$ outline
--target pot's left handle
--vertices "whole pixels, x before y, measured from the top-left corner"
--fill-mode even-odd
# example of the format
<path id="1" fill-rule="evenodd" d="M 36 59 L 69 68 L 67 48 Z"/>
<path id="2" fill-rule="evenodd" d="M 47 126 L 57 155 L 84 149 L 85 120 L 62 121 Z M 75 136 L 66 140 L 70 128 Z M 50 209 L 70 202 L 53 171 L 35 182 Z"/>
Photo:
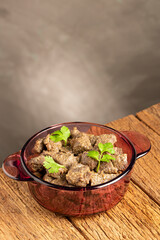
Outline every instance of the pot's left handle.
<path id="1" fill-rule="evenodd" d="M 21 151 L 17 152 L 8 156 L 4 161 L 2 165 L 2 169 L 5 174 L 9 177 L 15 180 L 24 181 L 33 181 L 33 179 L 28 176 L 25 172 L 21 164 L 20 157 L 20 155 Z"/>

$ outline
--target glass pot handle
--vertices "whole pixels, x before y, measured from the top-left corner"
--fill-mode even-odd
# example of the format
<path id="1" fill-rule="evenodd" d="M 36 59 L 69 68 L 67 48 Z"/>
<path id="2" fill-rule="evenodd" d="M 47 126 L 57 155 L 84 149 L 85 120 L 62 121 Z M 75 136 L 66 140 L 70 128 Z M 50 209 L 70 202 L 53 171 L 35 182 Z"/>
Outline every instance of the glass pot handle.
<path id="1" fill-rule="evenodd" d="M 147 137 L 140 133 L 135 131 L 121 131 L 121 133 L 127 137 L 132 143 L 135 148 L 137 155 L 136 159 L 137 159 L 144 156 L 145 155 L 150 151 L 151 147 L 151 145 L 149 139 Z"/>
<path id="2" fill-rule="evenodd" d="M 2 165 L 2 169 L 5 174 L 9 177 L 15 180 L 24 181 L 33 181 L 33 179 L 28 176 L 25 172 L 21 164 L 20 157 L 20 155 L 21 151 L 17 152 L 8 156 L 4 161 Z"/>

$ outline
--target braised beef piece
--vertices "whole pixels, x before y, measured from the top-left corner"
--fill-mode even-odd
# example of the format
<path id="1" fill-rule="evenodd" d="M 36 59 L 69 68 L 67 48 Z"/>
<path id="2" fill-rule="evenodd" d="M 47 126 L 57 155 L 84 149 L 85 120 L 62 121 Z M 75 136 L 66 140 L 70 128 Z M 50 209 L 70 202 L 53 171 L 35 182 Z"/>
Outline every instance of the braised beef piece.
<path id="1" fill-rule="evenodd" d="M 60 164 L 61 165 L 65 166 L 67 168 L 71 167 L 73 164 L 77 164 L 78 162 L 78 158 L 77 156 L 73 156 L 75 155 L 69 151 L 63 151 L 65 152 L 61 151 L 57 153 L 50 151 L 43 151 L 42 155 L 43 154 L 45 156 L 51 156 L 54 160 L 56 162 Z"/>
<path id="2" fill-rule="evenodd" d="M 96 146 L 97 148 L 99 143 L 104 143 L 102 144 L 106 143 L 110 142 L 110 143 L 114 144 L 117 140 L 116 136 L 113 134 L 103 134 L 98 136 L 97 135 L 97 140 L 95 144 L 95 148 Z"/>
<path id="3" fill-rule="evenodd" d="M 69 152 L 63 153 L 65 152 L 59 152 L 59 153 L 55 155 L 54 160 L 58 163 L 65 166 L 67 168 L 69 168 L 73 165 L 78 163 L 78 160 L 76 156 L 73 156 L 75 155 Z"/>
<path id="4" fill-rule="evenodd" d="M 88 151 L 92 149 L 92 146 L 88 135 L 84 133 L 80 133 L 78 136 L 78 137 L 73 138 L 70 142 L 72 149 L 73 153 L 77 155 L 80 153 L 85 152 L 83 151 Z"/>
<path id="5" fill-rule="evenodd" d="M 81 132 L 76 128 L 78 127 L 74 127 L 70 132 L 71 132 L 71 137 L 74 138 L 78 137 L 79 136 Z"/>
<path id="6" fill-rule="evenodd" d="M 54 178 L 49 175 L 48 174 L 48 173 L 44 175 L 43 180 L 49 182 L 53 184 L 65 186 L 74 187 L 73 185 L 68 184 L 68 183 L 65 179 L 59 178 L 54 179 Z"/>
<path id="7" fill-rule="evenodd" d="M 88 165 L 90 169 L 91 170 L 95 169 L 98 163 L 98 161 L 94 159 L 89 157 L 88 155 L 87 157 L 88 152 L 83 152 L 81 155 L 80 159 L 80 163 L 86 165 Z"/>
<path id="8" fill-rule="evenodd" d="M 55 179 L 47 174 L 49 173 L 47 173 L 43 176 L 43 180 L 51 183 L 51 182 Z"/>
<path id="9" fill-rule="evenodd" d="M 92 171 L 91 176 L 91 186 L 97 185 L 103 183 L 104 183 L 118 176 L 120 174 L 104 174 L 103 172 L 100 174 Z"/>
<path id="10" fill-rule="evenodd" d="M 69 184 L 68 183 L 65 179 L 58 178 L 60 179 L 53 179 L 51 183 L 58 185 L 70 187 L 75 187 L 73 185 Z"/>
<path id="11" fill-rule="evenodd" d="M 54 159 L 57 153 L 53 151 L 43 150 L 44 151 L 40 154 L 46 156 L 50 156 Z"/>
<path id="12" fill-rule="evenodd" d="M 89 166 L 81 164 L 77 164 L 77 165 L 71 167 L 67 174 L 66 175 L 66 179 L 68 182 L 68 183 L 73 185 L 82 187 L 86 187 L 87 184 L 89 184 L 91 176 L 91 172 L 90 171 Z"/>
<path id="13" fill-rule="evenodd" d="M 97 140 L 98 136 L 92 135 L 93 134 L 88 134 L 90 141 L 92 146 L 94 146 Z"/>
<path id="14" fill-rule="evenodd" d="M 117 158 L 117 154 L 118 156 L 121 155 L 123 153 L 122 149 L 117 147 L 114 147 L 114 151 L 115 150 L 114 156 L 116 160 L 113 160 L 109 162 L 101 162 L 100 167 L 98 172 L 100 173 L 102 171 L 105 173 L 111 174 L 115 174 L 122 170 L 126 167 L 127 163 L 127 157 L 126 160 L 125 158 L 126 162 L 122 162 L 122 164 L 121 163 L 119 160 L 119 158 Z M 121 164 L 122 165 L 124 165 L 123 168 L 123 169 L 122 168 Z M 109 152 L 108 154 L 110 154 Z M 122 156 L 121 158 L 123 158 Z"/>
<path id="15" fill-rule="evenodd" d="M 37 139 L 34 146 L 32 151 L 34 152 L 32 153 L 41 153 L 43 151 L 44 147 L 43 138 L 39 139 Z"/>
<path id="16" fill-rule="evenodd" d="M 113 174 L 117 173 L 118 172 L 118 168 L 114 166 L 112 162 L 111 161 L 109 162 L 102 162 L 100 163 L 100 167 L 98 173 L 99 173 L 103 171 L 104 173 Z"/>
<path id="17" fill-rule="evenodd" d="M 53 142 L 50 138 L 50 134 L 48 134 L 44 139 L 43 141 L 48 151 L 52 151 L 53 152 L 58 153 L 62 147 L 62 142 L 61 141 L 57 142 Z"/>
<path id="18" fill-rule="evenodd" d="M 112 162 L 114 166 L 115 167 L 120 171 L 125 170 L 125 168 L 126 168 L 128 163 L 127 158 L 127 154 L 119 154 L 121 155 L 117 155 L 113 156 L 115 157 L 115 160 L 112 160 Z"/>
<path id="19" fill-rule="evenodd" d="M 69 170 L 65 167 L 66 168 L 59 168 L 58 172 L 54 173 L 49 173 L 47 170 L 48 175 L 54 178 L 60 178 L 65 179 L 65 176 L 68 171 Z"/>
<path id="20" fill-rule="evenodd" d="M 62 147 L 60 150 L 60 152 L 66 153 L 69 152 L 73 154 L 72 150 L 70 146 L 65 146 L 67 147 Z"/>
<path id="21" fill-rule="evenodd" d="M 41 172 L 37 172 L 39 171 L 33 173 L 36 177 L 41 178 L 43 177 L 43 173 Z"/>
<path id="22" fill-rule="evenodd" d="M 44 170 L 43 163 L 45 161 L 45 157 L 42 155 L 37 156 L 39 157 L 35 157 L 31 159 L 30 160 L 28 163 L 28 165 L 29 169 L 33 172 L 42 172 Z"/>
<path id="23" fill-rule="evenodd" d="M 114 147 L 115 152 L 114 155 L 124 154 L 123 153 L 122 148 Z"/>

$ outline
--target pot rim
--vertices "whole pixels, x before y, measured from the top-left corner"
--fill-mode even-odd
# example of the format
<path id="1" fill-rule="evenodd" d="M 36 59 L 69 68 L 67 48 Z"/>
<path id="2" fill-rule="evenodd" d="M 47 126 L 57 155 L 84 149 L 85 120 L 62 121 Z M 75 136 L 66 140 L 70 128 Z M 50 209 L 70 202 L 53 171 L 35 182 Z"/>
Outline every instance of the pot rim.
<path id="1" fill-rule="evenodd" d="M 27 174 L 28 175 L 33 179 L 33 182 L 39 183 L 47 186 L 53 188 L 64 190 L 73 191 L 77 191 L 92 190 L 102 188 L 108 186 L 117 182 L 127 175 L 132 169 L 135 163 L 136 159 L 136 151 L 134 146 L 130 140 L 122 133 L 118 131 L 113 128 L 109 127 L 105 125 L 95 123 L 87 122 L 80 122 L 76 121 L 78 122 L 68 122 L 56 124 L 50 126 L 41 130 L 28 139 L 27 141 L 22 148 L 20 156 L 21 163 L 23 168 Z M 94 186 L 80 187 L 70 187 L 53 184 L 43 180 L 37 177 L 28 169 L 24 160 L 24 153 L 27 146 L 30 141 L 37 135 L 50 129 L 54 127 L 58 127 L 62 126 L 68 124 L 66 125 L 79 124 L 86 124 L 93 125 L 98 127 L 110 129 L 113 133 L 114 132 L 120 136 L 123 140 L 124 141 L 130 145 L 132 149 L 132 158 L 130 163 L 128 167 L 119 175 L 113 179 L 105 183 L 102 183 Z"/>

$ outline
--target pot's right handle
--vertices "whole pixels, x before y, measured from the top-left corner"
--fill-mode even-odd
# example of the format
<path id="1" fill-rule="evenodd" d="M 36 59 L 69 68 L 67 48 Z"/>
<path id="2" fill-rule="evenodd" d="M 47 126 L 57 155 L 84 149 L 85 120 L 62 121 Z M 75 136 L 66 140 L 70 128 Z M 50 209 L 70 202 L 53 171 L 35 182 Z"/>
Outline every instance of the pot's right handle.
<path id="1" fill-rule="evenodd" d="M 151 145 L 149 139 L 147 137 L 140 133 L 135 131 L 121 131 L 121 133 L 127 137 L 132 143 L 134 146 L 136 150 L 137 155 L 136 159 L 137 159 L 144 156 L 145 155 L 150 151 L 151 147 Z"/>

